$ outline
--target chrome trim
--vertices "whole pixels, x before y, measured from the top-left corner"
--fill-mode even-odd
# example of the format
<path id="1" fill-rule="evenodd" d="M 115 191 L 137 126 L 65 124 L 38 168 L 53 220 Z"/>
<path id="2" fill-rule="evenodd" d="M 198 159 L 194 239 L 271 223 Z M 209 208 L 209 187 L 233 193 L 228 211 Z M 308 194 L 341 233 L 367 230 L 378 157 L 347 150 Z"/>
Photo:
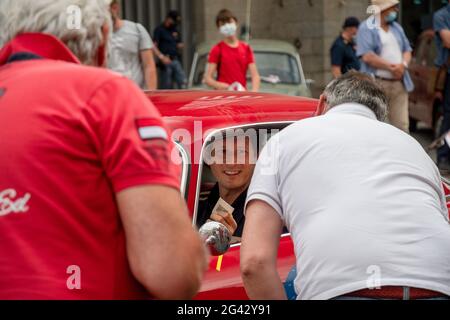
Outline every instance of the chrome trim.
<path id="1" fill-rule="evenodd" d="M 182 162 L 182 171 L 180 187 L 180 191 L 184 198 L 185 196 L 186 198 L 187 185 L 189 174 L 189 167 L 190 165 L 189 156 L 184 148 L 179 142 L 175 141 L 174 142 L 174 143 L 178 150 L 181 156 Z"/>
<path id="2" fill-rule="evenodd" d="M 288 126 L 296 122 L 294 121 L 279 121 L 277 122 L 268 122 L 256 123 L 245 125 L 241 125 L 223 128 L 215 130 L 208 135 L 204 140 L 201 151 L 199 161 L 199 167 L 197 177 L 197 182 L 195 200 L 193 216 L 193 226 L 196 226 L 197 215 L 198 211 L 199 199 L 202 175 L 203 171 L 204 161 L 202 161 L 206 144 L 215 134 L 228 130 L 232 129 L 245 128 L 249 128 L 257 126 L 268 125 L 281 125 L 286 124 L 284 125 Z"/>

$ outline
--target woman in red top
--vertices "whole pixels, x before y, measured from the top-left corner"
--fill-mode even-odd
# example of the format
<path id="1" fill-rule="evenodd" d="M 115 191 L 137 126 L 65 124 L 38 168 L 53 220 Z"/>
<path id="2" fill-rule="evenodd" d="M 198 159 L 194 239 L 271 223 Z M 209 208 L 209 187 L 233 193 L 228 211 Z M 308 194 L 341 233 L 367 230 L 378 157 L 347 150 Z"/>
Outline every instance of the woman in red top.
<path id="1" fill-rule="evenodd" d="M 208 63 L 208 68 L 205 77 L 205 83 L 209 86 L 217 90 L 237 90 L 241 88 L 247 89 L 247 81 L 246 76 L 249 69 L 252 81 L 252 91 L 255 92 L 259 91 L 260 83 L 260 77 L 255 62 L 253 51 L 249 45 L 240 41 L 236 35 L 238 20 L 229 10 L 223 9 L 219 13 L 216 19 L 216 24 L 220 32 L 224 36 L 224 40 L 213 47 L 209 55 Z M 217 79 L 213 78 L 217 71 Z"/>

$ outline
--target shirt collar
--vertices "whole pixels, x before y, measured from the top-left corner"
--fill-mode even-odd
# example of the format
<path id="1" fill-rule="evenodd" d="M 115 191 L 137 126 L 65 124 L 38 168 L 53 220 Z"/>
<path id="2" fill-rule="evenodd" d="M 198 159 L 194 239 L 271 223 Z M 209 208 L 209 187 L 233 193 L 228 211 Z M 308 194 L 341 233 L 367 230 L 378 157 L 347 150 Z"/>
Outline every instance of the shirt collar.
<path id="1" fill-rule="evenodd" d="M 29 53 L 40 57 L 44 59 L 59 60 L 79 64 L 81 63 L 76 56 L 57 38 L 53 35 L 41 33 L 24 33 L 18 35 L 3 47 L 0 52 L 0 66 L 6 64 L 11 56 L 18 53 Z"/>
<path id="2" fill-rule="evenodd" d="M 366 106 L 356 103 L 346 103 L 339 105 L 332 108 L 324 115 L 335 114 L 350 114 L 362 116 L 370 119 L 377 120 L 376 114 Z"/>

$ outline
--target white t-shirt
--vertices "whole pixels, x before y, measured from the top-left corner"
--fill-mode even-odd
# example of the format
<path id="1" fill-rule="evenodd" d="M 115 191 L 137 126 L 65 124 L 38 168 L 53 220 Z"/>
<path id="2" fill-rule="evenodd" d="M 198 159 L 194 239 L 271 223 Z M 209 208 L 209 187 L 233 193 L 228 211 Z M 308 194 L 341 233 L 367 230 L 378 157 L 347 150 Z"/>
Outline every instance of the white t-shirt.
<path id="1" fill-rule="evenodd" d="M 144 67 L 141 60 L 141 51 L 153 49 L 153 42 L 149 34 L 141 24 L 125 20 L 123 20 L 123 26 L 112 34 L 111 41 L 109 47 L 108 68 L 127 77 L 133 81 L 142 89 L 147 89 L 146 86 L 144 71 Z"/>
<path id="2" fill-rule="evenodd" d="M 376 120 L 375 114 L 365 106 L 354 104 L 345 104 L 334 108 L 324 116 L 303 120 L 289 127 L 271 139 L 263 151 L 258 161 L 248 194 L 247 202 L 256 199 L 266 202 L 276 210 L 291 232 L 296 254 L 298 275 L 295 281 L 295 287 L 300 299 L 329 299 L 362 289 L 383 286 L 406 286 L 429 289 L 450 295 L 450 227 L 444 194 L 438 169 L 416 140 L 394 127 Z"/>
<path id="3" fill-rule="evenodd" d="M 403 64 L 403 54 L 399 44 L 393 32 L 389 29 L 387 33 L 383 28 L 379 28 L 379 33 L 381 40 L 382 48 L 381 52 L 380 57 L 394 64 Z M 375 74 L 379 77 L 390 79 L 394 78 L 393 74 L 389 71 L 381 69 L 377 69 Z"/>

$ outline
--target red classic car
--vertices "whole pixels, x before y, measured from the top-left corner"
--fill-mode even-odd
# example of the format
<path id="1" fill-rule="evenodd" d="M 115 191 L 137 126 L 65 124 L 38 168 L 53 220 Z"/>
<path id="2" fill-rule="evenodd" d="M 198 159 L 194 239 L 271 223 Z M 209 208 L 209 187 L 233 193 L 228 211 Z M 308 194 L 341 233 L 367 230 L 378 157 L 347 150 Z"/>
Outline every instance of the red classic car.
<path id="1" fill-rule="evenodd" d="M 268 137 L 272 134 L 299 120 L 316 115 L 317 101 L 313 99 L 267 94 L 206 91 L 158 91 L 147 93 L 149 98 L 159 110 L 173 133 L 172 135 L 182 159 L 182 182 L 181 189 L 187 202 L 194 226 L 195 225 L 201 194 L 210 190 L 215 181 L 208 168 L 202 160 L 205 147 L 214 134 L 230 129 L 253 129 Z M 206 274 L 203 284 L 197 299 L 212 300 L 248 300 L 241 277 L 239 263 L 240 257 L 240 243 L 232 245 L 223 256 L 211 258 L 209 269 Z M 281 236 L 278 258 L 278 269 L 281 279 L 286 280 L 295 263 L 295 258 L 292 241 L 288 233 Z"/>

